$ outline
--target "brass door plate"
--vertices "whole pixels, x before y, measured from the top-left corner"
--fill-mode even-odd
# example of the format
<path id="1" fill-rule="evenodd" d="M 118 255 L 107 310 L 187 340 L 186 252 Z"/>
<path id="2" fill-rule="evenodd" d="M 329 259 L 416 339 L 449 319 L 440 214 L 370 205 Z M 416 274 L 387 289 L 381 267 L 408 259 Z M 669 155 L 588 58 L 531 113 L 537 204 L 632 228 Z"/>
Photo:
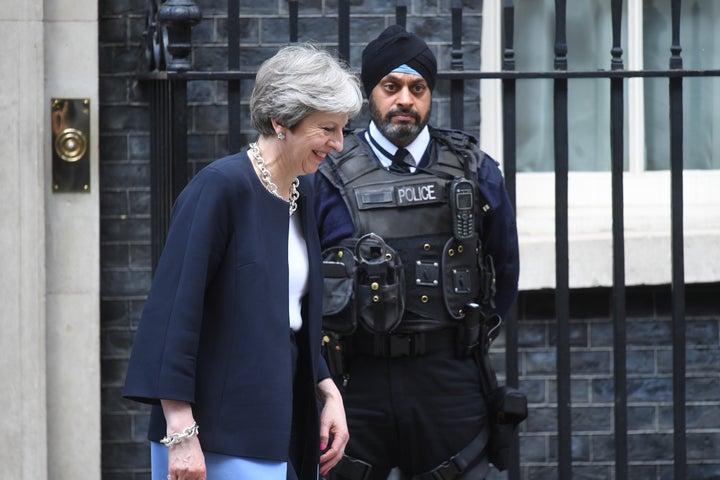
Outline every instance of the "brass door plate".
<path id="1" fill-rule="evenodd" d="M 51 102 L 52 161 L 52 179 L 54 192 L 90 192 L 90 99 L 67 99 L 53 98 Z"/>

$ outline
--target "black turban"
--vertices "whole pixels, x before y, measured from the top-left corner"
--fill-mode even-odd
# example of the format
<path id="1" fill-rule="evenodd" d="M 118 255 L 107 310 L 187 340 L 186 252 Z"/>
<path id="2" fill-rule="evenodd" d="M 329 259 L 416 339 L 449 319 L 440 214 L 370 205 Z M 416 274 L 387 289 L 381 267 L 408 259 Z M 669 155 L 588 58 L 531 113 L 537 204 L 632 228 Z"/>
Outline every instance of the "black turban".
<path id="1" fill-rule="evenodd" d="M 419 37 L 413 33 L 407 32 L 401 25 L 392 25 L 386 29 L 374 40 L 367 45 L 362 54 L 361 78 L 367 97 L 382 78 L 399 66 L 405 64 L 419 73 L 426 81 L 430 89 L 434 89 L 437 75 L 437 65 L 435 57 L 425 42 Z"/>

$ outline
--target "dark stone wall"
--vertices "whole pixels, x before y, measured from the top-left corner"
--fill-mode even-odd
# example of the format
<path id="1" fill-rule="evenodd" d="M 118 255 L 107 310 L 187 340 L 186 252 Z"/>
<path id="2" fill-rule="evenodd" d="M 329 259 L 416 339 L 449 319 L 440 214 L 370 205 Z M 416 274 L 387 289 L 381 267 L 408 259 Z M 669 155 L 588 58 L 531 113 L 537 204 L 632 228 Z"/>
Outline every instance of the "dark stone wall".
<path id="1" fill-rule="evenodd" d="M 147 0 L 100 0 L 100 79 L 101 287 L 102 431 L 102 468 L 104 480 L 149 480 L 149 451 L 145 438 L 148 407 L 121 399 L 120 394 L 135 328 L 151 281 L 149 109 L 146 84 L 138 75 L 147 70 L 143 47 L 143 33 L 149 8 Z M 628 376 L 631 478 L 672 479 L 672 360 L 669 286 L 628 289 Z M 613 405 L 611 292 L 607 288 L 571 292 L 571 314 L 574 478 L 613 478 Z M 518 299 L 521 388 L 529 395 L 531 416 L 523 426 L 521 440 L 522 478 L 557 479 L 554 292 L 550 291 L 523 292 Z M 687 286 L 687 391 L 688 455 L 690 479 L 719 478 L 720 408 L 720 333 L 720 285 Z M 191 164 L 190 174 L 227 152 L 226 87 L 220 82 L 200 81 L 189 84 L 188 146 Z M 287 3 L 240 0 L 241 24 L 241 69 L 250 70 L 288 41 Z M 194 66 L 201 71 L 226 68 L 226 2 L 218 0 L 198 1 L 205 19 L 194 29 Z M 443 70 L 449 68 L 450 1 L 446 0 L 414 0 L 408 4 L 408 26 L 429 41 Z M 394 21 L 394 2 L 361 0 L 352 2 L 351 65 L 359 70 L 360 53 L 366 42 Z M 300 1 L 299 39 L 313 41 L 329 48 L 335 48 L 338 25 L 336 0 Z M 464 1 L 464 60 L 466 69 L 480 68 L 481 1 Z M 479 132 L 478 82 L 466 83 L 465 130 Z M 433 125 L 449 125 L 448 83 L 440 82 L 434 96 Z M 255 137 L 245 116 L 239 134 L 244 143 Z M 495 345 L 496 364 L 503 370 L 503 337 Z M 252 86 L 249 81 L 241 84 L 245 105 Z M 355 126 L 363 125 L 367 117 L 363 112 Z"/>
<path id="2" fill-rule="evenodd" d="M 134 332 L 151 280 L 149 126 L 150 118 L 144 87 L 138 80 L 138 72 L 146 70 L 142 43 L 149 2 L 141 0 L 101 0 L 99 4 L 100 112 L 100 140 L 101 316 L 102 476 L 103 480 L 118 480 L 149 479 L 149 450 L 145 437 L 148 416 L 146 408 L 122 399 L 120 395 Z"/>
<path id="3" fill-rule="evenodd" d="M 626 294 L 626 325 L 629 479 L 673 479 L 673 378 L 671 300 L 670 286 L 628 287 Z M 614 412 L 612 290 L 607 288 L 572 290 L 570 297 L 571 399 L 573 478 L 614 479 Z M 557 443 L 556 348 L 557 322 L 554 312 L 554 292 L 549 291 L 522 292 L 518 300 L 518 316 L 520 389 L 528 395 L 530 416 L 521 429 L 521 479 L 557 479 Z M 720 403 L 720 343 L 720 284 L 686 285 L 686 405 L 688 479 L 720 478 L 720 463 L 717 454 L 720 437 L 720 419 L 717 414 Z M 504 339 L 501 335 L 495 345 L 494 361 L 501 375 L 504 369 Z M 493 479 L 506 477 L 497 473 Z"/>

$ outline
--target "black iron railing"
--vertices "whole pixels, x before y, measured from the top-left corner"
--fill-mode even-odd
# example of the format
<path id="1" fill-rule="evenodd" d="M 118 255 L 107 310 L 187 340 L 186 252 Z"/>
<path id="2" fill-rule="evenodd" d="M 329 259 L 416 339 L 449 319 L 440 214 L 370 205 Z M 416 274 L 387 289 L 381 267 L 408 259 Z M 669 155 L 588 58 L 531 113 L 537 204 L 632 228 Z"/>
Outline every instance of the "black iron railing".
<path id="1" fill-rule="evenodd" d="M 552 79 L 554 86 L 555 208 L 556 268 L 555 313 L 557 321 L 557 360 L 558 476 L 564 480 L 572 477 L 570 362 L 568 187 L 568 82 L 576 78 L 608 79 L 610 89 L 610 111 L 609 140 L 611 147 L 613 270 L 612 312 L 614 329 L 614 407 L 615 479 L 628 479 L 628 434 L 626 371 L 626 340 L 623 172 L 625 139 L 624 124 L 625 78 L 668 78 L 670 106 L 669 148 L 671 153 L 672 225 L 673 414 L 674 422 L 674 479 L 687 478 L 685 420 L 685 328 L 683 228 L 683 100 L 683 79 L 687 77 L 718 77 L 720 70 L 683 70 L 679 38 L 680 0 L 672 0 L 672 44 L 668 70 L 625 70 L 621 45 L 622 0 L 612 0 L 611 70 L 585 71 L 568 71 L 566 32 L 566 0 L 556 0 L 554 71 L 516 71 L 514 44 L 514 4 L 512 0 L 503 0 L 503 29 L 504 45 L 502 70 L 497 72 L 466 70 L 463 63 L 462 0 L 452 0 L 451 5 L 450 70 L 439 71 L 439 80 L 450 82 L 450 127 L 463 129 L 465 81 L 483 79 L 500 79 L 502 84 L 504 150 L 503 154 L 506 185 L 514 204 L 516 196 L 516 81 L 528 79 Z M 146 33 L 149 70 L 141 75 L 149 83 L 152 112 L 152 220 L 153 266 L 157 260 L 165 238 L 170 206 L 187 181 L 187 94 L 189 82 L 201 80 L 227 81 L 228 111 L 228 132 L 241 131 L 241 82 L 254 79 L 255 72 L 240 70 L 240 1 L 228 2 L 228 56 L 227 71 L 192 71 L 190 31 L 200 20 L 200 11 L 192 0 L 169 0 L 163 3 L 152 0 Z M 513 309 L 506 320 L 506 380 L 509 385 L 518 385 L 518 339 L 516 313 Z M 341 58 L 350 59 L 351 1 L 339 0 L 337 50 Z M 289 42 L 298 42 L 300 2 L 290 0 L 288 4 Z M 407 2 L 396 1 L 395 22 L 405 25 L 407 18 Z M 515 442 L 515 459 L 509 471 L 509 479 L 520 479 L 519 458 Z M 238 151 L 243 144 L 240 135 L 228 135 L 228 151 Z"/>

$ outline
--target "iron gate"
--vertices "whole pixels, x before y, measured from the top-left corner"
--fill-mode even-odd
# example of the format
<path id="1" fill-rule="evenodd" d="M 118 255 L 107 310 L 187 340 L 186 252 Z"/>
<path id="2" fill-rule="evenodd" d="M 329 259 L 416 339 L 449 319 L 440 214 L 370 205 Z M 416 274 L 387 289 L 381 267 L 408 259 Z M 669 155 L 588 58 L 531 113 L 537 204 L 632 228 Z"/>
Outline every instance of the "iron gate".
<path id="1" fill-rule="evenodd" d="M 668 70 L 632 71 L 625 69 L 621 44 L 622 0 L 612 0 L 612 37 L 610 70 L 590 71 L 568 71 L 566 32 L 566 0 L 555 0 L 554 70 L 532 72 L 515 70 L 514 31 L 514 4 L 512 0 L 503 0 L 503 62 L 501 71 L 491 73 L 464 69 L 462 37 L 463 1 L 452 0 L 450 5 L 452 22 L 449 69 L 439 71 L 439 81 L 449 84 L 450 127 L 463 129 L 463 101 L 466 81 L 482 79 L 500 79 L 502 84 L 505 180 L 514 205 L 516 195 L 516 84 L 518 80 L 551 79 L 554 87 L 555 208 L 556 270 L 555 310 L 557 321 L 557 392 L 558 468 L 560 480 L 570 479 L 572 472 L 570 406 L 570 347 L 568 231 L 568 83 L 574 79 L 607 79 L 610 92 L 610 125 L 613 239 L 613 318 L 615 475 L 618 480 L 628 479 L 625 277 L 623 195 L 625 79 L 643 77 L 666 78 L 668 83 L 670 130 L 668 135 L 671 164 L 671 207 L 672 275 L 674 478 L 687 478 L 685 419 L 685 296 L 683 238 L 683 78 L 720 75 L 720 70 L 684 70 L 680 42 L 680 0 L 672 0 L 672 37 Z M 153 266 L 157 262 L 165 237 L 171 204 L 188 180 L 188 85 L 196 81 L 226 82 L 228 133 L 241 131 L 242 81 L 252 81 L 256 72 L 242 70 L 240 63 L 240 7 L 238 1 L 227 2 L 227 70 L 199 71 L 191 68 L 191 30 L 201 19 L 201 12 L 192 0 L 151 1 L 147 22 L 146 48 L 149 70 L 140 76 L 149 86 L 152 115 L 151 149 L 152 237 Z M 512 310 L 506 320 L 506 380 L 509 385 L 518 385 L 518 342 L 516 312 Z M 337 49 L 341 58 L 350 59 L 351 1 L 340 0 L 337 13 L 338 25 Z M 287 6 L 290 44 L 298 41 L 299 2 L 290 0 Z M 395 19 L 398 24 L 406 25 L 408 1 L 395 1 Z M 228 151 L 238 151 L 245 142 L 241 135 L 227 135 Z M 509 470 L 509 479 L 521 478 L 516 438 L 514 461 Z"/>

